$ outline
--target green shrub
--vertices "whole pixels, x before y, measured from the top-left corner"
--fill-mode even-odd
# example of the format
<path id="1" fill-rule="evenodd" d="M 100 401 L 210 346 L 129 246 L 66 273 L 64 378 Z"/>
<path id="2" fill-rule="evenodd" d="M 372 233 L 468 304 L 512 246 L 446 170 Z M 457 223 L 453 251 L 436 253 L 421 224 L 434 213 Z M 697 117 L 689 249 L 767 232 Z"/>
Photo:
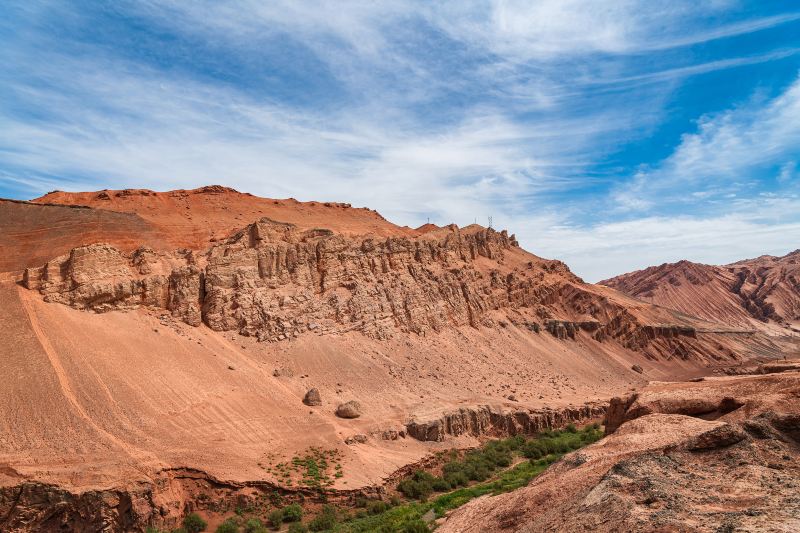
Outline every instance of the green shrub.
<path id="1" fill-rule="evenodd" d="M 468 463 L 464 471 L 469 480 L 474 481 L 484 481 L 490 476 L 490 472 L 486 465 L 476 462 Z"/>
<path id="2" fill-rule="evenodd" d="M 435 477 L 427 471 L 422 470 L 418 470 L 413 474 L 413 479 L 418 482 L 427 482 L 431 483 L 434 481 Z"/>
<path id="3" fill-rule="evenodd" d="M 574 434 L 575 433 L 578 431 L 575 425 L 576 424 L 570 423 L 565 427 L 566 432 Z"/>
<path id="4" fill-rule="evenodd" d="M 445 474 L 445 479 L 449 484 L 453 488 L 460 486 L 465 486 L 469 484 L 469 479 L 465 473 L 461 469 L 459 471 L 452 473 Z"/>
<path id="5" fill-rule="evenodd" d="M 264 529 L 263 523 L 257 518 L 250 518 L 245 524 L 244 529 L 245 533 L 258 533 Z"/>
<path id="6" fill-rule="evenodd" d="M 228 518 L 221 524 L 216 528 L 216 533 L 239 533 L 239 526 L 232 518 Z"/>
<path id="7" fill-rule="evenodd" d="M 283 508 L 283 522 L 297 522 L 301 520 L 303 515 L 303 508 L 298 504 L 291 504 Z"/>
<path id="8" fill-rule="evenodd" d="M 374 500 L 368 502 L 366 507 L 368 512 L 371 514 L 380 514 L 388 510 L 389 506 L 384 502 L 380 500 Z"/>
<path id="9" fill-rule="evenodd" d="M 201 518 L 197 513 L 191 513 L 185 517 L 183 521 L 183 527 L 186 529 L 187 533 L 198 533 L 206 530 L 207 522 Z"/>
<path id="10" fill-rule="evenodd" d="M 299 522 L 294 522 L 290 524 L 288 529 L 288 533 L 306 533 L 308 532 L 308 528 L 303 524 Z"/>
<path id="11" fill-rule="evenodd" d="M 448 474 L 457 473 L 463 471 L 463 463 L 455 461 L 450 461 L 452 462 L 446 463 L 443 467 L 443 474 L 447 475 Z"/>
<path id="12" fill-rule="evenodd" d="M 333 529 L 337 522 L 337 515 L 335 507 L 326 504 L 322 509 L 321 513 L 318 515 L 308 523 L 308 529 L 315 532 L 328 530 L 329 529 Z"/>
<path id="13" fill-rule="evenodd" d="M 282 524 L 284 516 L 283 514 L 283 510 L 279 509 L 275 509 L 269 513 L 268 518 L 270 525 L 277 529 Z"/>
<path id="14" fill-rule="evenodd" d="M 419 480 L 415 479 L 407 479 L 400 482 L 397 489 L 404 494 L 407 498 L 418 499 L 424 501 L 433 492 L 432 481 L 429 481 L 422 476 L 415 476 L 415 478 L 419 477 L 423 479 Z M 434 477 L 427 474 L 432 478 Z"/>
<path id="15" fill-rule="evenodd" d="M 512 437 L 508 439 L 509 445 L 511 450 L 516 450 L 520 449 L 522 445 L 526 443 L 526 439 L 524 435 L 519 434 Z"/>
<path id="16" fill-rule="evenodd" d="M 523 455 L 527 458 L 532 459 L 538 459 L 547 454 L 545 446 L 540 441 L 536 440 L 532 440 L 527 442 L 521 447 L 521 451 Z"/>
<path id="17" fill-rule="evenodd" d="M 433 481 L 432 486 L 433 490 L 439 492 L 443 492 L 447 491 L 451 489 L 451 485 L 446 479 L 442 478 L 437 478 Z"/>
<path id="18" fill-rule="evenodd" d="M 424 521 L 420 520 L 414 520 L 414 521 L 407 523 L 403 530 L 403 533 L 429 533 L 430 529 Z"/>

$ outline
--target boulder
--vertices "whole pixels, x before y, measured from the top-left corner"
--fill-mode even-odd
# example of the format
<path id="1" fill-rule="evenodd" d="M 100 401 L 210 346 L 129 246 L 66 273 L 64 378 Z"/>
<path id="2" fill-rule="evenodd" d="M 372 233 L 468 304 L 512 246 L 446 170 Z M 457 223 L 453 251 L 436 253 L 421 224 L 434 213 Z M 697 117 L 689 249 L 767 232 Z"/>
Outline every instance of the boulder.
<path id="1" fill-rule="evenodd" d="M 643 368 L 639 365 L 635 364 L 630 368 L 634 371 L 640 374 L 644 373 L 643 372 Z"/>
<path id="2" fill-rule="evenodd" d="M 367 435 L 363 434 L 356 434 L 345 439 L 345 443 L 349 445 L 362 444 L 367 443 L 368 439 Z"/>
<path id="3" fill-rule="evenodd" d="M 344 403 L 339 405 L 336 410 L 336 415 L 341 418 L 351 419 L 360 417 L 362 413 L 362 409 L 360 403 L 354 400 Z"/>
<path id="4" fill-rule="evenodd" d="M 309 406 L 318 406 L 322 405 L 321 395 L 317 388 L 312 388 L 308 390 L 303 399 L 303 403 Z"/>
<path id="5" fill-rule="evenodd" d="M 693 437 L 687 444 L 687 449 L 694 451 L 703 451 L 721 448 L 733 445 L 747 438 L 746 434 L 742 429 L 737 426 L 729 424 L 724 424 Z"/>

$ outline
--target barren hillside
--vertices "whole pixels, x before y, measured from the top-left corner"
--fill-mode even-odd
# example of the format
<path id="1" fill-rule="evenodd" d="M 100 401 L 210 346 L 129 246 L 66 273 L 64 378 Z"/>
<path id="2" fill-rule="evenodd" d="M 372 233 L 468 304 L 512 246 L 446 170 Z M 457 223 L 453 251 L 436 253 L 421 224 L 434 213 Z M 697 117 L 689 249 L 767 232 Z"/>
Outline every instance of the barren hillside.
<path id="1" fill-rule="evenodd" d="M 781 257 L 763 256 L 722 266 L 706 265 L 684 261 L 652 267 L 599 282 L 637 298 L 709 320 L 734 326 L 753 327 L 770 331 L 782 328 L 794 328 L 800 331 L 800 249 Z"/>

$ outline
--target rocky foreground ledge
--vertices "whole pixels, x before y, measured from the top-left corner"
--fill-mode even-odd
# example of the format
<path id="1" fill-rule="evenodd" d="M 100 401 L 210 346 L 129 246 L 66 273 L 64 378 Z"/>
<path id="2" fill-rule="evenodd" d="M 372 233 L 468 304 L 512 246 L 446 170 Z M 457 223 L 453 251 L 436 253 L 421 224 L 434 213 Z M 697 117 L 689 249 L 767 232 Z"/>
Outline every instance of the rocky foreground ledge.
<path id="1" fill-rule="evenodd" d="M 718 378 L 708 378 L 682 383 L 653 383 L 640 391 L 612 402 L 607 421 L 607 437 L 565 457 L 526 487 L 504 495 L 480 498 L 455 511 L 438 531 L 449 533 L 496 531 L 532 532 L 545 531 L 669 531 L 673 532 L 800 531 L 800 372 L 795 364 L 782 364 L 783 372 L 774 367 L 759 370 L 768 373 Z"/>

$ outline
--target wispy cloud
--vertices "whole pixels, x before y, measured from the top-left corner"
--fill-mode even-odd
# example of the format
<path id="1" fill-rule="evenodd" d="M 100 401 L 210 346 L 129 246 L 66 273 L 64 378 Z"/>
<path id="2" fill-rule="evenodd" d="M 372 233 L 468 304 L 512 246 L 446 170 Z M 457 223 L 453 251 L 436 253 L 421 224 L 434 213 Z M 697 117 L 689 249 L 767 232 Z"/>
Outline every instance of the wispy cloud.
<path id="1" fill-rule="evenodd" d="M 719 194 L 751 189 L 762 180 L 752 181 L 758 169 L 776 165 L 783 167 L 778 180 L 782 188 L 793 185 L 791 166 L 800 152 L 800 77 L 772 99 L 757 93 L 748 101 L 720 113 L 702 116 L 697 122 L 696 131 L 682 135 L 679 144 L 670 156 L 653 168 L 640 172 L 630 181 L 618 185 L 614 194 L 620 205 L 641 210 L 650 208 L 657 199 L 664 207 L 670 202 L 684 202 L 691 196 L 688 191 L 715 189 Z"/>
<path id="2" fill-rule="evenodd" d="M 246 0 L 231 3 L 154 0 L 82 7 L 54 0 L 13 4 L 11 20 L 0 24 L 7 45 L 0 53 L 1 62 L 15 66 L 0 73 L 0 190 L 30 197 L 55 188 L 147 187 L 164 189 L 220 182 L 264 196 L 344 201 L 376 208 L 396 223 L 416 225 L 425 221 L 467 223 L 488 217 L 518 233 L 527 249 L 569 260 L 580 274 L 592 280 L 666 257 L 689 256 L 699 249 L 677 231 L 696 232 L 719 243 L 746 242 L 749 256 L 760 245 L 778 245 L 780 230 L 794 231 L 796 220 L 788 211 L 780 221 L 747 214 L 784 201 L 795 206 L 800 81 L 771 94 L 779 82 L 760 88 L 752 83 L 753 98 L 732 98 L 712 111 L 687 103 L 680 92 L 690 78 L 797 61 L 798 43 L 779 38 L 756 47 L 716 46 L 719 42 L 797 26 L 798 12 L 765 12 L 755 16 L 727 1 L 654 3 L 628 0 L 611 4 L 572 0 L 457 2 L 261 2 Z M 767 190 L 762 185 L 766 175 L 777 185 Z"/>

